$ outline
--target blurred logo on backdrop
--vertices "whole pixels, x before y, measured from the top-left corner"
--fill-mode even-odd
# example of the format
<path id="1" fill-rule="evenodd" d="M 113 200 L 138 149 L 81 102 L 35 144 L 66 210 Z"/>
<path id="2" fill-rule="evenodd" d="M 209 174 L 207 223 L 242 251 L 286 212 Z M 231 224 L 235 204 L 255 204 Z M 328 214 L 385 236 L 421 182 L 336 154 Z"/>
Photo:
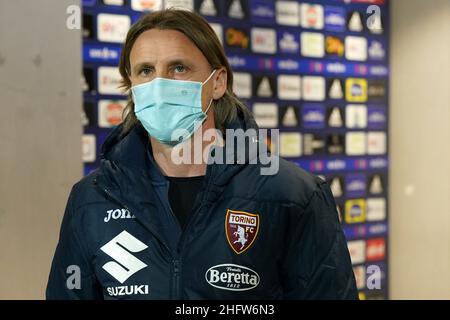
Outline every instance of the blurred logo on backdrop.
<path id="1" fill-rule="evenodd" d="M 369 132 L 367 135 L 367 153 L 370 155 L 382 155 L 386 154 L 387 150 L 387 137 L 385 132 Z"/>
<path id="2" fill-rule="evenodd" d="M 325 149 L 326 145 L 325 139 L 322 135 L 316 134 L 305 134 L 303 135 L 304 139 L 304 149 L 303 151 L 304 155 L 312 156 L 313 155 L 322 155 L 325 153 Z"/>
<path id="3" fill-rule="evenodd" d="M 348 241 L 348 247 L 351 258 L 352 263 L 353 265 L 360 264 L 364 263 L 366 260 L 366 241 L 362 240 L 357 240 L 355 241 Z"/>
<path id="4" fill-rule="evenodd" d="M 341 7 L 331 6 L 326 6 L 325 9 L 324 13 L 324 17 L 325 29 L 328 31 L 338 32 L 342 32 L 346 30 L 346 16 L 345 9 Z"/>
<path id="5" fill-rule="evenodd" d="M 385 59 L 386 55 L 386 51 L 385 46 L 382 42 L 374 39 L 371 39 L 369 43 L 368 52 L 369 58 L 372 60 L 381 60 Z"/>
<path id="6" fill-rule="evenodd" d="M 353 11 L 348 14 L 348 19 L 347 26 L 349 31 L 356 32 L 362 32 L 364 29 L 362 14 L 361 13 L 356 11 Z"/>
<path id="7" fill-rule="evenodd" d="M 96 159 L 96 136 L 93 134 L 84 134 L 82 137 L 82 161 L 85 162 L 89 163 L 90 162 L 94 162 Z"/>
<path id="8" fill-rule="evenodd" d="M 256 123 L 262 128 L 274 128 L 278 127 L 278 105 L 275 103 L 253 103 L 253 113 Z"/>
<path id="9" fill-rule="evenodd" d="M 276 13 L 276 22 L 281 25 L 294 26 L 299 26 L 300 24 L 299 3 L 292 1 L 275 1 Z"/>
<path id="10" fill-rule="evenodd" d="M 124 0 L 100 0 L 104 3 L 103 4 L 111 6 L 124 6 Z"/>
<path id="11" fill-rule="evenodd" d="M 300 122 L 299 110 L 300 108 L 299 106 L 292 104 L 288 104 L 290 105 L 284 105 L 280 107 L 280 126 L 287 127 L 295 127 L 299 126 Z"/>
<path id="12" fill-rule="evenodd" d="M 114 126 L 118 125 L 122 122 L 122 118 L 123 110 L 125 109 L 127 102 L 126 100 L 100 100 L 98 104 L 98 126 L 102 128 L 110 128 Z"/>
<path id="13" fill-rule="evenodd" d="M 275 54 L 277 51 L 277 38 L 276 33 L 274 29 L 260 28 L 251 28 L 251 35 L 252 51 L 256 53 Z"/>
<path id="14" fill-rule="evenodd" d="M 347 36 L 345 39 L 345 56 L 348 60 L 359 61 L 366 61 L 367 59 L 367 39 L 363 37 L 351 36 Z"/>
<path id="15" fill-rule="evenodd" d="M 247 0 L 226 0 L 225 7 L 225 9 L 226 13 L 229 18 L 234 19 L 244 20 L 248 18 L 248 13 Z"/>
<path id="16" fill-rule="evenodd" d="M 319 58 L 323 58 L 325 54 L 325 42 L 323 33 L 311 32 L 301 32 L 301 53 L 304 57 Z"/>
<path id="17" fill-rule="evenodd" d="M 302 96 L 304 100 L 311 101 L 321 101 L 325 100 L 326 96 L 326 85 L 324 77 L 314 76 L 304 76 L 303 81 L 302 90 L 303 88 Z"/>
<path id="18" fill-rule="evenodd" d="M 193 11 L 194 9 L 194 0 L 164 0 L 164 8 L 171 8 L 182 9 L 190 11 Z"/>
<path id="19" fill-rule="evenodd" d="M 326 53 L 328 56 L 335 57 L 342 57 L 344 54 L 344 44 L 341 38 L 334 36 L 327 36 L 325 42 L 326 40 Z"/>
<path id="20" fill-rule="evenodd" d="M 256 75 L 253 80 L 254 87 L 253 88 L 253 96 L 259 97 L 262 98 L 274 98 L 276 93 L 275 88 L 275 77 L 270 75 Z"/>
<path id="21" fill-rule="evenodd" d="M 261 24 L 267 24 L 269 25 L 275 23 L 275 7 L 273 1 L 257 0 L 252 0 L 250 8 L 251 19 L 254 23 Z"/>
<path id="22" fill-rule="evenodd" d="M 367 254 L 367 261 L 374 261 L 383 260 L 385 257 L 385 250 L 386 250 L 385 246 L 385 242 L 384 238 L 379 238 L 377 239 L 371 239 L 367 240 L 367 246 L 366 250 L 367 250 L 366 256 Z"/>
<path id="23" fill-rule="evenodd" d="M 202 15 L 207 16 L 213 16 L 213 17 L 222 15 L 221 14 L 221 12 L 219 12 L 218 0 L 196 0 L 194 3 L 194 9 Z"/>
<path id="24" fill-rule="evenodd" d="M 278 98 L 282 100 L 301 100 L 301 77 L 296 75 L 279 75 L 277 79 L 278 85 Z"/>
<path id="25" fill-rule="evenodd" d="M 346 106 L 346 127 L 350 129 L 365 129 L 367 126 L 368 121 L 367 118 L 367 106 L 362 104 L 350 104 Z"/>
<path id="26" fill-rule="evenodd" d="M 383 101 L 388 98 L 387 97 L 387 86 L 386 81 L 382 80 L 369 80 L 368 83 L 368 98 L 373 101 Z"/>
<path id="27" fill-rule="evenodd" d="M 337 106 L 330 106 L 332 107 L 328 107 L 327 111 L 326 122 L 329 128 L 342 128 L 344 125 L 344 109 L 342 109 Z"/>
<path id="28" fill-rule="evenodd" d="M 382 130 L 386 129 L 387 125 L 387 111 L 386 107 L 382 106 L 374 105 L 369 105 L 368 110 L 368 125 L 369 129 L 375 129 Z"/>
<path id="29" fill-rule="evenodd" d="M 131 0 L 131 7 L 133 10 L 142 12 L 143 11 L 151 11 L 158 10 L 162 9 L 162 0 Z"/>
<path id="30" fill-rule="evenodd" d="M 366 189 L 367 183 L 365 174 L 357 173 L 352 173 L 354 174 L 350 174 L 346 175 L 345 189 L 345 193 L 347 198 L 356 198 L 365 197 L 366 195 Z"/>
<path id="31" fill-rule="evenodd" d="M 280 145 L 280 156 L 289 158 L 290 157 L 300 157 L 302 154 L 302 136 L 300 133 L 296 132 L 282 132 L 284 133 L 280 133 L 279 139 Z"/>
<path id="32" fill-rule="evenodd" d="M 346 133 L 346 139 L 345 143 L 346 149 L 346 154 L 349 156 L 361 156 L 366 154 L 366 148 L 367 142 L 366 140 L 367 136 L 365 132 L 350 132 Z"/>
<path id="33" fill-rule="evenodd" d="M 300 50 L 300 44 L 298 38 L 295 33 L 287 31 L 283 31 L 278 33 L 278 39 L 279 49 L 281 53 L 292 54 L 299 54 Z"/>
<path id="34" fill-rule="evenodd" d="M 368 98 L 367 87 L 367 81 L 366 79 L 358 78 L 350 78 L 346 79 L 346 100 L 350 102 L 366 102 Z"/>
<path id="35" fill-rule="evenodd" d="M 252 96 L 252 77 L 250 73 L 244 73 L 234 72 L 233 75 L 233 91 L 238 97 L 243 98 L 251 98 Z"/>
<path id="36" fill-rule="evenodd" d="M 128 31 L 131 25 L 131 20 L 129 16 L 124 15 L 110 14 L 102 13 L 97 16 L 97 36 L 98 40 L 104 42 L 123 43 L 125 40 Z"/>
<path id="37" fill-rule="evenodd" d="M 306 29 L 315 29 L 319 30 L 324 28 L 324 10 L 322 5 L 316 4 L 312 4 L 302 3 L 300 5 L 301 19 L 300 17 L 301 26 Z"/>
<path id="38" fill-rule="evenodd" d="M 249 37 L 248 35 L 248 31 L 232 27 L 231 28 L 227 28 L 225 32 L 226 41 L 225 42 L 227 46 L 236 48 L 245 49 L 249 49 L 250 43 Z"/>
<path id="39" fill-rule="evenodd" d="M 108 67 L 104 66 L 98 68 L 98 90 L 100 94 L 111 95 L 123 95 L 123 91 L 119 88 L 121 84 L 121 76 L 117 67 Z"/>
<path id="40" fill-rule="evenodd" d="M 325 106 L 322 104 L 305 103 L 302 107 L 302 124 L 305 129 L 323 129 L 325 126 Z"/>
<path id="41" fill-rule="evenodd" d="M 363 199 L 353 199 L 351 200 L 347 200 L 345 204 L 345 222 L 349 224 L 357 223 L 361 223 L 365 221 L 366 217 L 366 201 Z M 347 190 L 348 188 L 350 186 L 347 186 Z"/>
<path id="42" fill-rule="evenodd" d="M 386 200 L 383 198 L 370 198 L 368 199 L 367 200 L 367 221 L 371 222 L 378 221 L 382 221 L 386 219 Z"/>

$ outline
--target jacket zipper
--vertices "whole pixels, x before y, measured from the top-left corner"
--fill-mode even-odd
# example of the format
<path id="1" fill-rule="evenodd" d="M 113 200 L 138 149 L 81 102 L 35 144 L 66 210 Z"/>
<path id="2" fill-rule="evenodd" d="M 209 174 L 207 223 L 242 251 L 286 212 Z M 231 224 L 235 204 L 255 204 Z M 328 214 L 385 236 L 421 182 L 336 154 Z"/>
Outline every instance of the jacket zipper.
<path id="1" fill-rule="evenodd" d="M 189 230 L 189 228 L 192 224 L 195 217 L 201 210 L 203 206 L 204 200 L 202 198 L 200 206 L 193 214 L 191 218 L 189 219 L 188 223 L 182 232 L 180 241 L 181 247 L 177 251 L 178 259 L 173 260 L 173 282 L 172 289 L 174 293 L 173 299 L 177 300 L 181 299 L 180 287 L 181 261 L 180 259 L 182 255 L 181 253 L 184 247 L 184 239 Z M 207 191 L 209 189 L 212 179 L 210 178 L 206 187 L 204 197 L 206 197 Z M 178 221 L 175 216 L 169 205 L 169 210 L 172 216 L 176 221 L 179 225 Z"/>
<path id="2" fill-rule="evenodd" d="M 176 252 L 176 256 L 178 256 L 172 262 L 173 269 L 172 276 L 172 297 L 175 301 L 180 299 L 180 268 L 181 264 L 180 257 L 181 256 L 179 252 Z M 173 211 L 170 206 L 169 202 L 164 200 L 168 200 L 166 199 L 160 199 L 160 200 L 168 213 L 169 211 L 169 214 L 175 226 L 178 227 L 180 232 L 183 233 L 183 231 L 179 222 Z M 158 197 L 160 198 L 159 194 Z M 178 251 L 177 248 L 175 249 Z"/>
<path id="3" fill-rule="evenodd" d="M 171 297 L 175 300 L 179 300 L 181 299 L 180 294 L 180 261 L 178 260 L 173 260 L 173 280 L 172 287 L 173 297 Z"/>
<path id="4" fill-rule="evenodd" d="M 176 258 L 172 262 L 172 299 L 177 300 L 181 299 L 180 296 L 180 279 L 181 273 L 180 271 L 181 267 L 181 263 L 180 258 L 181 256 L 176 247 L 177 252 L 176 253 Z M 176 227 L 178 227 L 179 233 L 183 233 L 181 226 L 170 205 L 166 198 L 164 199 L 160 199 L 169 215 L 171 217 L 172 221 Z"/>

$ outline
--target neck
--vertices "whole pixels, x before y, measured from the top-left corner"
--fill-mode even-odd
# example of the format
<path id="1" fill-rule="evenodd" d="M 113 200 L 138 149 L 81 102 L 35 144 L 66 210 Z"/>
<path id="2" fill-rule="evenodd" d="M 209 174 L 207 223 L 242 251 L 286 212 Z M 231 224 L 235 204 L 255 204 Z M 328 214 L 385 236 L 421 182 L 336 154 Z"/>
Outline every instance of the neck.
<path id="1" fill-rule="evenodd" d="M 150 138 L 154 159 L 163 175 L 171 177 L 187 177 L 202 176 L 206 174 L 207 164 L 203 156 L 209 154 L 209 150 L 213 144 L 222 143 L 220 139 L 216 138 L 212 143 L 211 140 L 203 141 L 203 134 L 209 129 L 215 129 L 214 118 L 213 116 L 207 118 L 200 129 L 198 130 L 187 140 L 174 147 L 163 144 L 151 137 Z M 183 158 L 183 162 L 179 160 Z"/>

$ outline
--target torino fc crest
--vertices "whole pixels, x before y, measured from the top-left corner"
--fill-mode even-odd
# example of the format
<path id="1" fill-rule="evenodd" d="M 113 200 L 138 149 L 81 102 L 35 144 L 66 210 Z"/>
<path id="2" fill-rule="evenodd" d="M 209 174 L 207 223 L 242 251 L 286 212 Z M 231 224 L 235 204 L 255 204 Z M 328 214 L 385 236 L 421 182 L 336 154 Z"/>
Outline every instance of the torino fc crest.
<path id="1" fill-rule="evenodd" d="M 253 243 L 255 241 L 259 228 L 259 214 L 253 214 L 241 211 L 234 211 L 229 209 L 226 215 L 225 226 L 225 230 L 228 242 L 234 251 L 238 254 L 240 254 L 247 250 Z"/>

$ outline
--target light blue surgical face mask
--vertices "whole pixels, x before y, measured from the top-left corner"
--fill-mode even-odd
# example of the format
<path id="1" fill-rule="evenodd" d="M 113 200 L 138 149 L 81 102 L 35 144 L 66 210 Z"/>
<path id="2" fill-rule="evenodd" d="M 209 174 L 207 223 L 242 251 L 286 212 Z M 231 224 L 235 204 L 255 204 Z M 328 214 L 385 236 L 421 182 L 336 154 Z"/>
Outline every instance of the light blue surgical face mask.
<path id="1" fill-rule="evenodd" d="M 173 146 L 189 138 L 202 124 L 212 103 L 213 99 L 211 99 L 204 113 L 202 110 L 202 86 L 209 81 L 214 74 L 216 70 L 214 70 L 204 83 L 200 82 L 176 80 L 161 78 L 156 78 L 149 82 L 137 85 L 131 88 L 135 109 L 136 117 L 151 136 L 161 142 Z"/>

